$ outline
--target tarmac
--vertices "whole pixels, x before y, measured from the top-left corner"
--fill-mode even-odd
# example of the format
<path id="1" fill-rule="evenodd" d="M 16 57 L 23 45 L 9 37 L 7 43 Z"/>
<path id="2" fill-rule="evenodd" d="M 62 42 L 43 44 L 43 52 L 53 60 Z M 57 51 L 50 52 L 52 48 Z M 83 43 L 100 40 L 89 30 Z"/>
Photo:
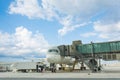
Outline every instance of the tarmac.
<path id="1" fill-rule="evenodd" d="M 92 73 L 92 72 L 88 70 L 89 71 L 80 71 L 66 72 L 61 72 L 59 71 L 55 73 L 50 73 L 52 72 L 48 71 L 40 73 L 28 73 L 14 72 L 16 73 L 10 72 L 0 72 L 0 80 L 2 78 L 6 79 L 4 78 L 8 79 L 6 78 L 10 79 L 8 78 L 18 78 L 16 79 L 23 78 L 32 78 L 30 79 L 35 78 L 47 78 L 45 79 L 54 78 L 82 78 L 83 79 L 90 78 L 88 79 L 92 78 L 90 79 L 95 78 L 112 78 L 110 79 L 115 78 L 120 78 L 120 71 L 104 71 L 96 73 Z"/>

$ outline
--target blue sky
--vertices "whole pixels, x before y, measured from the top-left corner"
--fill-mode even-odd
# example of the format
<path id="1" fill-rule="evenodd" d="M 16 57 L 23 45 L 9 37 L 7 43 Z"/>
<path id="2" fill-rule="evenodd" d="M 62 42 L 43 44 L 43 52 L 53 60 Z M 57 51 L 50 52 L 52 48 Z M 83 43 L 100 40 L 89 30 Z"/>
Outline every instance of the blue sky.
<path id="1" fill-rule="evenodd" d="M 65 44 L 70 44 L 75 40 L 82 40 L 83 43 L 90 43 L 91 41 L 96 42 L 111 41 L 116 40 L 120 40 L 120 11 L 119 6 L 120 0 L 6 0 L 0 0 L 0 61 L 21 61 L 28 57 L 30 58 L 34 58 L 45 57 L 47 48 L 51 46 L 55 46 Z"/>

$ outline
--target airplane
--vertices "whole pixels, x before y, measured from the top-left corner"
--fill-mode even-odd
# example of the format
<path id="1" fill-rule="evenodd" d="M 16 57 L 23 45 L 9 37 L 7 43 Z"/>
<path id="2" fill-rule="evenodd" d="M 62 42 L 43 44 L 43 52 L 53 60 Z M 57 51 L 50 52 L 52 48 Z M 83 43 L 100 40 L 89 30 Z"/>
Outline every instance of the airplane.
<path id="1" fill-rule="evenodd" d="M 64 68 L 67 64 L 67 66 L 72 66 L 72 68 L 69 67 L 69 70 L 72 71 L 74 69 L 75 65 L 74 64 L 76 63 L 76 59 L 70 56 L 61 56 L 60 53 L 60 49 L 56 46 L 57 47 L 52 47 L 48 49 L 46 57 L 48 62 L 50 63 L 51 70 L 52 72 L 56 72 L 56 65 L 59 64 L 61 65 L 57 65 L 62 68 L 60 69 L 64 69 Z M 65 64 L 64 67 L 63 66 L 63 64 Z"/>

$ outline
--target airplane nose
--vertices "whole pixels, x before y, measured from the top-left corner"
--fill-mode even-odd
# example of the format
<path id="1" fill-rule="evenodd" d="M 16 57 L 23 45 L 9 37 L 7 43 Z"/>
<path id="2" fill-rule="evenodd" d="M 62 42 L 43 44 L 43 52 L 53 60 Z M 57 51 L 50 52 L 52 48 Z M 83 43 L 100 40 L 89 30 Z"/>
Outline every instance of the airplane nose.
<path id="1" fill-rule="evenodd" d="M 51 63 L 57 63 L 61 61 L 61 59 L 59 55 L 47 55 L 47 61 Z"/>

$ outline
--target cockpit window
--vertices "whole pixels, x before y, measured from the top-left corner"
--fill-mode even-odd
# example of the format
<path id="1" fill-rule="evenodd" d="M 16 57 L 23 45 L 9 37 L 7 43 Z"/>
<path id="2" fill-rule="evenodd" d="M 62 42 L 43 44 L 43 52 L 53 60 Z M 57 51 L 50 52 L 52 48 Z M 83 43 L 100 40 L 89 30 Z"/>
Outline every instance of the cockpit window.
<path id="1" fill-rule="evenodd" d="M 58 54 L 58 50 L 54 49 L 51 49 L 47 52 L 57 52 Z"/>

